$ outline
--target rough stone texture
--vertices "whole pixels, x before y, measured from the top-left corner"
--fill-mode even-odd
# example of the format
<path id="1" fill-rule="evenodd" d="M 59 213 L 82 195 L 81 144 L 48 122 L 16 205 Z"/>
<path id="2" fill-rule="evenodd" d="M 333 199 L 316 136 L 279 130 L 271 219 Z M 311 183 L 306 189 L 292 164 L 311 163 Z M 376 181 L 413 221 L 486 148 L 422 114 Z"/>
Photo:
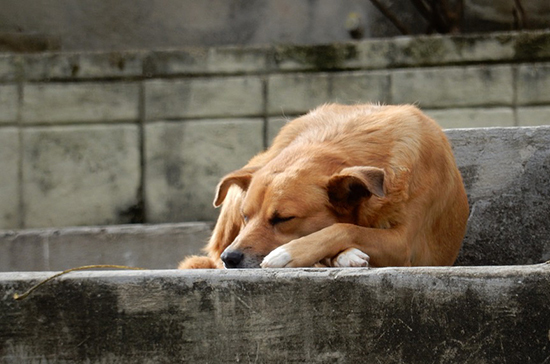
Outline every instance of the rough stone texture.
<path id="1" fill-rule="evenodd" d="M 525 126 L 550 125 L 550 106 L 541 106 L 539 107 L 524 107 L 518 108 L 517 113 L 518 122 L 519 126 Z"/>
<path id="2" fill-rule="evenodd" d="M 391 102 L 390 95 L 390 80 L 389 73 L 385 72 L 350 72 L 348 73 L 335 74 L 331 76 L 330 93 L 330 97 L 331 101 L 348 104 L 353 104 L 370 102 L 375 103 L 384 103 L 388 104 Z"/>
<path id="3" fill-rule="evenodd" d="M 23 90 L 22 121 L 28 123 L 79 122 L 102 121 L 133 121 L 138 119 L 139 86 L 134 83 L 121 82 L 119 83 L 90 83 L 68 84 L 61 83 L 31 84 L 25 85 Z"/>
<path id="4" fill-rule="evenodd" d="M 550 103 L 550 65 L 546 63 L 544 64 L 530 64 L 520 65 L 518 70 L 517 87 L 517 98 L 519 106 L 520 105 L 546 104 Z"/>
<path id="5" fill-rule="evenodd" d="M 106 226 L 100 227 L 77 227 L 58 229 L 35 229 L 0 232 L 0 271 L 10 271 L 63 270 L 74 267 L 95 264 L 113 264 L 155 269 L 176 268 L 178 263 L 184 256 L 199 253 L 208 239 L 212 228 L 211 223 L 180 223 L 178 224 Z"/>
<path id="6" fill-rule="evenodd" d="M 233 362 L 288 363 L 359 363 L 367 361 L 375 363 L 544 363 L 550 356 L 548 338 L 550 299 L 550 265 L 514 267 L 363 269 L 323 269 L 113 272 L 76 272 L 46 284 L 24 301 L 13 301 L 12 295 L 26 290 L 34 283 L 50 275 L 42 273 L 0 273 L 0 359 L 5 363 L 71 362 L 76 363 L 147 363 L 170 362 L 210 363 Z"/>
<path id="7" fill-rule="evenodd" d="M 279 115 L 304 113 L 330 100 L 329 86 L 330 84 L 330 78 L 329 74 L 323 73 L 315 74 L 298 74 L 278 75 L 270 76 L 268 80 L 268 95 L 267 99 L 268 107 L 268 113 L 271 114 Z"/>
<path id="8" fill-rule="evenodd" d="M 0 81 L 12 81 L 16 80 L 18 75 L 17 68 L 17 60 L 19 59 L 11 55 L 4 54 L 0 54 Z"/>
<path id="9" fill-rule="evenodd" d="M 253 116 L 261 115 L 263 110 L 263 96 L 261 80 L 257 77 L 229 77 L 225 78 L 196 78 L 184 80 L 157 80 L 146 82 L 145 87 L 145 112 L 147 120 L 159 120 L 171 118 Z"/>
<path id="10" fill-rule="evenodd" d="M 0 85 L 0 124 L 5 123 L 12 123 L 16 122 L 17 118 L 18 98 L 18 90 L 16 85 Z"/>
<path id="11" fill-rule="evenodd" d="M 20 232 L 8 230 L 0 231 L 0 271 L 49 271 L 49 265 L 48 249 L 47 242 L 48 232 L 44 230 L 38 230 L 33 232 L 27 231 L 20 231 Z"/>
<path id="12" fill-rule="evenodd" d="M 140 178 L 140 163 L 138 143 L 138 127 L 131 125 L 119 125 L 115 126 L 89 126 L 43 127 L 23 129 L 23 179 L 24 221 L 25 227 L 41 227 L 83 225 L 97 225 L 130 222 L 134 211 L 139 201 L 138 191 Z"/>
<path id="13" fill-rule="evenodd" d="M 458 264 L 479 265 L 510 264 L 527 264 L 543 262 L 550 259 L 550 227 L 547 220 L 550 215 L 550 153 L 550 127 L 524 128 L 496 128 L 463 130 L 459 129 L 447 130 L 468 194 L 470 206 L 470 215 L 467 232 Z"/>
<path id="14" fill-rule="evenodd" d="M 496 127 L 515 126 L 515 120 L 514 113 L 512 108 L 502 108 L 469 108 L 434 110 L 422 110 L 436 121 L 443 128 L 468 128 L 491 127 Z"/>
<path id="15" fill-rule="evenodd" d="M 392 50 L 394 50 L 392 60 L 393 66 L 403 66 L 416 64 L 425 65 L 434 65 L 459 62 L 463 59 L 467 59 L 471 61 L 490 61 L 514 58 L 515 53 L 514 46 L 514 38 L 501 34 L 481 34 L 474 39 L 472 36 L 466 36 L 450 37 L 441 35 L 410 37 L 399 37 L 394 39 Z"/>
<path id="16" fill-rule="evenodd" d="M 0 164 L 1 168 L 0 175 L 0 229 L 12 227 L 18 225 L 19 211 L 19 183 L 18 176 L 19 172 L 18 168 L 19 152 L 19 134 L 16 128 L 7 127 L 9 128 L 0 128 Z"/>
<path id="17" fill-rule="evenodd" d="M 267 69 L 268 56 L 270 53 L 268 48 L 244 47 L 225 47 L 221 48 L 188 48 L 184 50 L 174 51 L 155 51 L 148 55 L 145 61 L 144 68 L 144 75 L 150 77 L 179 74 L 200 74 L 213 72 L 220 73 L 263 72 Z"/>
<path id="18" fill-rule="evenodd" d="M 259 119 L 229 119 L 225 120 L 208 120 L 177 122 L 163 122 L 146 125 L 146 187 L 147 221 L 152 222 L 195 220 L 211 220 L 216 218 L 218 212 L 212 206 L 215 187 L 223 175 L 241 167 L 254 155 L 263 149 L 263 121 Z"/>
<path id="19" fill-rule="evenodd" d="M 268 114 L 273 115 L 294 115 L 304 113 L 326 102 L 338 102 L 348 104 L 371 102 L 376 103 L 390 103 L 390 81 L 388 72 L 363 72 L 350 72 L 330 74 L 326 73 L 307 74 L 301 73 L 270 76 L 268 82 Z"/>
<path id="20" fill-rule="evenodd" d="M 143 68 L 142 53 L 134 52 L 108 52 L 103 53 L 76 53 L 72 54 L 56 53 L 48 53 L 32 55 L 26 55 L 23 59 L 23 65 L 26 80 L 76 79 L 97 78 L 124 77 L 141 76 Z"/>
<path id="21" fill-rule="evenodd" d="M 488 106 L 512 105 L 514 96 L 512 67 L 508 66 L 471 66 L 469 67 L 451 67 L 417 70 L 400 70 L 392 72 L 392 102 L 397 104 L 406 103 L 417 103 L 424 108 Z"/>
<path id="22" fill-rule="evenodd" d="M 292 119 L 291 118 L 277 117 L 272 117 L 268 119 L 267 133 L 267 137 L 268 145 L 271 145 L 273 140 L 277 135 L 282 127 L 288 122 Z"/>

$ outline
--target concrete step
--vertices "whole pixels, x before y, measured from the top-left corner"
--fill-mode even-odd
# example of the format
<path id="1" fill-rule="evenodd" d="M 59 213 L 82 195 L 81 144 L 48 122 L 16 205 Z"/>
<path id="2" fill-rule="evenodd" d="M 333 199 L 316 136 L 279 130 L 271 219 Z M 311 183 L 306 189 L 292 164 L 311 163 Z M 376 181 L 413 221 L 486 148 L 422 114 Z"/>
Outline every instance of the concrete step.
<path id="1" fill-rule="evenodd" d="M 163 268 L 163 269 L 176 268 L 178 263 L 184 256 L 199 253 L 207 241 L 212 229 L 212 223 L 201 222 L 148 225 L 128 225 L 93 227 L 80 227 L 56 229 L 37 229 L 0 231 L 0 271 L 38 271 L 61 270 L 84 265 L 97 264 L 112 264 L 134 266 L 152 269 Z"/>
<path id="2" fill-rule="evenodd" d="M 46 284 L 22 301 L 13 300 L 12 295 L 47 277 L 49 273 L 0 273 L 0 363 L 13 363 L 329 363 L 547 363 L 550 357 L 550 264 L 520 266 L 431 268 L 242 270 L 186 271 L 116 271 L 74 272 Z"/>

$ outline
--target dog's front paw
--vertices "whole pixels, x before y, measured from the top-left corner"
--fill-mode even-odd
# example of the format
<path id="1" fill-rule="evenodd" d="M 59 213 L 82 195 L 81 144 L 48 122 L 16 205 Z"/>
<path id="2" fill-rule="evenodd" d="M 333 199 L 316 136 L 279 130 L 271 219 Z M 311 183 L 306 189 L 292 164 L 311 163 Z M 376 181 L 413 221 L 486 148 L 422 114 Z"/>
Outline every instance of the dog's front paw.
<path id="1" fill-rule="evenodd" d="M 287 266 L 292 260 L 292 258 L 290 254 L 284 246 L 280 246 L 268 254 L 263 260 L 261 264 L 260 264 L 262 268 L 283 268 Z"/>
<path id="2" fill-rule="evenodd" d="M 334 267 L 368 267 L 370 258 L 369 256 L 360 250 L 355 248 L 350 248 L 343 251 L 336 256 L 332 259 L 331 264 Z"/>

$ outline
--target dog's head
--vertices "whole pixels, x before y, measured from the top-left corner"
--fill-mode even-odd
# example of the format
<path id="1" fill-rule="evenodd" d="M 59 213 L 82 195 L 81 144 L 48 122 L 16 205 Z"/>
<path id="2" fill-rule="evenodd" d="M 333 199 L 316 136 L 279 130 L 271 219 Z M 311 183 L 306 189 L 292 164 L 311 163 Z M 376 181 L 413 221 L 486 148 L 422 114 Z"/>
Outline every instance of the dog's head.
<path id="1" fill-rule="evenodd" d="M 246 192 L 241 208 L 242 224 L 241 231 L 230 246 L 225 249 L 221 256 L 226 268 L 258 268 L 264 257 L 276 248 L 293 240 L 310 234 L 338 222 L 352 222 L 359 206 L 372 195 L 384 196 L 384 170 L 373 167 L 353 167 L 341 168 L 336 172 L 328 170 L 322 162 L 311 160 L 301 163 L 284 166 L 271 164 L 260 168 L 244 168 L 231 173 L 224 177 L 219 184 L 214 202 L 215 207 L 221 206 L 230 186 L 236 184 Z"/>

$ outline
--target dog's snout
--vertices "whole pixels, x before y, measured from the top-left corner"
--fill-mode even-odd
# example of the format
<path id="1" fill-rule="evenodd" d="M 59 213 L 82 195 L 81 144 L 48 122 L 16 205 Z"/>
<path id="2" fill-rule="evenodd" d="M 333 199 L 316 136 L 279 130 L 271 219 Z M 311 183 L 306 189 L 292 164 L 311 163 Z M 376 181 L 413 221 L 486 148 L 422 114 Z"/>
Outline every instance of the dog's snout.
<path id="1" fill-rule="evenodd" d="M 237 268 L 242 261 L 244 257 L 243 253 L 237 250 L 227 250 L 222 253 L 221 258 L 226 268 Z"/>

